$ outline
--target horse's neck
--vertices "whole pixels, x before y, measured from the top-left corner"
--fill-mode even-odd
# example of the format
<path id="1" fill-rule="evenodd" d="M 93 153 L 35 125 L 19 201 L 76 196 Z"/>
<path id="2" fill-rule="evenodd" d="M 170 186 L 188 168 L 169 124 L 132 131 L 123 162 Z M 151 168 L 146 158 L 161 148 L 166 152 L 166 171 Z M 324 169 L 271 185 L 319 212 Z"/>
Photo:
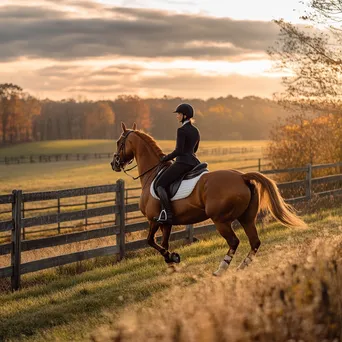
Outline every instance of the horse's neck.
<path id="1" fill-rule="evenodd" d="M 159 157 L 153 150 L 148 148 L 148 143 L 144 142 L 140 144 L 135 152 L 135 158 L 137 163 L 139 175 L 141 175 L 145 172 L 157 165 L 160 162 Z M 141 185 L 144 187 L 149 186 L 153 180 L 157 167 L 143 175 L 140 179 Z"/>

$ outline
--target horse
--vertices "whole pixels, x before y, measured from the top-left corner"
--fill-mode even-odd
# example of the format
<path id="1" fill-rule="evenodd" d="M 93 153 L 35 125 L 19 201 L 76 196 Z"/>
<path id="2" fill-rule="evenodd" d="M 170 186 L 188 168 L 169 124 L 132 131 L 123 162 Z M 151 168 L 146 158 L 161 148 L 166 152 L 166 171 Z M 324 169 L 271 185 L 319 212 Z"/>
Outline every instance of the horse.
<path id="1" fill-rule="evenodd" d="M 228 252 L 220 263 L 218 268 L 213 274 L 219 277 L 227 270 L 239 245 L 239 240 L 232 228 L 233 221 L 237 220 L 243 228 L 248 238 L 251 249 L 237 269 L 243 269 L 251 263 L 261 244 L 256 227 L 256 221 L 257 215 L 261 209 L 268 210 L 277 221 L 286 226 L 293 227 L 307 227 L 306 223 L 297 216 L 293 207 L 285 202 L 278 189 L 275 181 L 258 172 L 251 172 L 243 173 L 237 170 L 228 169 L 203 173 L 189 196 L 172 202 L 173 224 L 178 225 L 194 224 L 211 219 L 220 235 L 225 239 L 228 245 Z M 166 263 L 174 267 L 176 263 L 180 263 L 180 257 L 178 253 L 169 253 L 169 239 L 172 226 L 160 225 L 155 219 L 161 211 L 160 201 L 152 196 L 150 190 L 151 184 L 160 168 L 160 158 L 165 155 L 153 137 L 137 129 L 135 122 L 130 130 L 122 121 L 121 125 L 122 131 L 117 143 L 117 150 L 113 155 L 113 159 L 110 163 L 113 171 L 120 172 L 135 159 L 138 169 L 142 190 L 140 198 L 139 207 L 142 213 L 147 219 L 149 223 L 149 231 L 147 241 L 150 246 L 154 248 L 163 256 Z M 162 240 L 161 245 L 157 244 L 154 236 L 160 227 L 162 234 Z M 171 161 L 161 164 L 171 165 Z"/>

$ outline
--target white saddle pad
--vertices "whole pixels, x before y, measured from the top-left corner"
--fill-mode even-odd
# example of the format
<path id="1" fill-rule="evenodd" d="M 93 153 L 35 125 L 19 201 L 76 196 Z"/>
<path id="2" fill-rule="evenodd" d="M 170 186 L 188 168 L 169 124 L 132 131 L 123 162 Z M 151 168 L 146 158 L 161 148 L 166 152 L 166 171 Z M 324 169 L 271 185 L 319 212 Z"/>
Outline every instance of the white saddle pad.
<path id="1" fill-rule="evenodd" d="M 173 201 L 182 199 L 188 197 L 192 192 L 197 183 L 203 174 L 210 172 L 209 171 L 205 171 L 196 177 L 188 180 L 183 180 L 176 194 L 169 200 Z M 150 190 L 151 194 L 154 198 L 159 200 L 159 198 L 157 195 L 154 190 L 154 184 L 155 180 L 153 180 L 152 185 L 151 183 Z"/>

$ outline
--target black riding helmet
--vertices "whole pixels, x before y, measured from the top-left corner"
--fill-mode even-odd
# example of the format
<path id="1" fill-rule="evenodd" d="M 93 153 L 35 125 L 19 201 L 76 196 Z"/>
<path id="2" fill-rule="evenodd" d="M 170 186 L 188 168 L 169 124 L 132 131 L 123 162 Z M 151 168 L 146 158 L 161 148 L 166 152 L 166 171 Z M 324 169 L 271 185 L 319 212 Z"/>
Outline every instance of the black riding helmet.
<path id="1" fill-rule="evenodd" d="M 175 113 L 180 113 L 186 116 L 188 120 L 194 116 L 194 111 L 193 107 L 189 104 L 185 103 L 183 103 L 179 105 L 178 106 L 174 112 Z"/>

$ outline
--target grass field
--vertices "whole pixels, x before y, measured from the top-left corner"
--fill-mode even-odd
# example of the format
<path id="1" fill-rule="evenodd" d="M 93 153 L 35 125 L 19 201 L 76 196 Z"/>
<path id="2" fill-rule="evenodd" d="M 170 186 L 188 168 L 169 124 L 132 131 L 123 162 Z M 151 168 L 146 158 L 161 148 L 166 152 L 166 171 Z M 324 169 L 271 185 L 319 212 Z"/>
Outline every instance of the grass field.
<path id="1" fill-rule="evenodd" d="M 0 158 L 15 156 L 48 154 L 59 154 L 96 153 L 113 153 L 116 148 L 116 140 L 59 140 L 57 141 L 48 141 L 19 144 L 7 147 L 0 148 Z M 219 147 L 223 148 L 236 147 L 244 147 L 248 148 L 253 147 L 256 151 L 260 152 L 261 148 L 265 147 L 268 141 L 260 140 L 255 141 L 251 140 L 246 141 L 232 140 L 230 141 L 201 141 L 200 145 L 200 149 L 215 148 Z M 162 140 L 157 142 L 163 150 L 172 150 L 175 146 L 175 141 L 169 140 Z"/>
<path id="2" fill-rule="evenodd" d="M 6 292 L 9 286 L 8 280 L 0 280 L 0 341 L 84 341 L 92 337 L 92 341 L 136 341 L 134 334 L 139 334 L 139 340 L 148 340 L 157 333 L 160 341 L 215 341 L 217 336 L 228 336 L 228 341 L 234 341 L 233 331 L 238 332 L 236 341 L 248 340 L 251 335 L 241 337 L 240 333 L 248 331 L 244 322 L 252 326 L 263 327 L 263 332 L 267 331 L 267 326 L 272 320 L 262 323 L 255 321 L 253 304 L 256 297 L 269 298 L 268 305 L 272 306 L 273 293 L 267 293 L 270 281 L 277 282 L 281 273 L 294 262 L 302 264 L 306 254 L 318 244 L 339 239 L 342 233 L 342 205 L 335 207 L 325 203 L 325 209 L 315 209 L 303 218 L 311 227 L 306 230 L 287 229 L 275 223 L 267 224 L 264 229 L 258 227 L 262 244 L 256 260 L 247 271 L 237 272 L 236 267 L 247 254 L 249 247 L 246 236 L 240 229 L 236 233 L 242 241 L 230 269 L 222 280 L 211 276 L 228 249 L 225 241 L 215 233 L 200 237 L 200 242 L 187 246 L 179 242 L 171 243 L 171 249 L 181 253 L 182 262 L 178 273 L 169 274 L 163 260 L 152 248 L 128 254 L 126 259 L 119 263 L 115 263 L 115 257 L 99 258 L 26 275 L 22 279 L 22 291 L 15 293 Z M 110 160 L 103 159 L 74 162 L 57 162 L 37 164 L 5 165 L 0 166 L 0 194 L 9 193 L 14 189 L 22 189 L 26 192 L 49 190 L 115 183 L 118 178 L 124 178 L 127 187 L 140 186 L 138 181 L 134 182 L 123 173 L 114 173 L 109 166 Z M 39 154 L 45 148 L 48 153 L 87 153 L 92 145 L 92 152 L 100 152 L 98 148 L 116 147 L 114 143 L 101 141 L 81 142 L 52 142 L 36 145 L 33 154 Z M 23 253 L 23 262 L 114 243 L 111 237 L 82 243 Z M 245 165 L 251 165 L 251 161 L 246 159 L 257 158 L 255 150 L 252 154 L 209 156 L 202 161 L 209 161 L 209 169 L 238 168 Z M 234 318 L 234 330 L 229 323 L 223 328 L 216 317 Z M 222 147 L 233 142 L 203 142 L 203 147 Z M 172 147 L 174 142 L 160 142 L 164 149 Z M 295 284 L 287 286 L 292 294 L 300 286 Z M 21 155 L 19 146 L 12 149 L 12 155 Z M 2 267 L 9 262 L 7 256 L 0 259 Z M 140 318 L 131 318 L 129 314 L 142 312 Z M 31 147 L 26 145 L 20 150 L 30 153 Z M 299 291 L 298 296 L 304 291 L 314 291 L 305 287 Z M 196 326 L 199 331 L 188 329 L 188 326 Z M 278 313 L 270 310 L 271 314 L 277 319 Z M 237 298 L 228 297 L 232 292 Z M 234 142 L 238 146 L 242 146 L 241 142 Z M 317 278 L 312 278 L 313 285 Z"/>
<path id="3" fill-rule="evenodd" d="M 140 186 L 139 180 L 135 182 L 123 173 L 115 173 L 111 170 L 110 163 L 111 159 L 92 159 L 94 160 L 79 161 L 75 162 L 71 161 L 44 163 L 26 164 L 0 165 L 0 194 L 10 193 L 14 189 L 21 189 L 26 192 L 31 191 L 38 191 L 51 190 L 107 184 L 115 183 L 119 178 L 124 179 L 127 187 Z M 77 141 L 71 140 L 69 141 L 56 141 L 36 143 L 31 143 L 0 149 L 0 156 L 16 156 L 33 154 L 74 153 L 109 152 L 113 153 L 117 147 L 113 141 L 99 140 L 79 140 Z M 223 141 L 217 142 L 209 141 L 205 141 L 200 145 L 203 149 L 207 148 L 222 147 L 254 147 L 254 151 L 241 154 L 233 154 L 221 156 L 214 155 L 210 156 L 203 156 L 200 160 L 208 162 L 210 170 L 234 168 L 258 164 L 257 158 L 262 157 L 262 148 L 266 146 L 267 141 Z M 160 141 L 160 146 L 164 149 L 171 150 L 174 146 L 174 141 Z M 129 172 L 134 176 L 138 175 L 136 170 Z"/>
<path id="4" fill-rule="evenodd" d="M 18 293 L 0 293 L 0 340 L 9 341 L 62 341 L 66 340 L 79 341 L 88 339 L 89 334 L 93 334 L 93 341 L 126 341 L 123 335 L 121 339 L 109 339 L 112 328 L 118 329 L 119 319 L 124 317 L 123 313 L 138 313 L 143 310 L 141 320 L 147 326 L 137 325 L 145 330 L 140 332 L 147 342 L 149 334 L 155 331 L 161 334 L 160 341 L 195 341 L 192 337 L 185 338 L 175 325 L 180 317 L 182 329 L 195 321 L 188 315 L 199 318 L 199 313 L 192 312 L 191 308 L 201 305 L 210 310 L 209 320 L 204 319 L 209 312 L 204 312 L 201 321 L 203 330 L 216 317 L 225 317 L 228 321 L 239 317 L 253 321 L 254 313 L 253 307 L 245 300 L 259 300 L 252 295 L 256 285 L 264 287 L 265 296 L 268 296 L 267 283 L 274 281 L 282 274 L 283 266 L 296 262 L 300 266 L 305 258 L 305 251 L 310 250 L 313 242 L 325 241 L 342 235 L 342 207 L 320 210 L 304 217 L 311 227 L 306 230 L 289 229 L 274 223 L 267 225 L 264 229 L 258 228 L 262 244 L 257 258 L 250 268 L 242 272 L 237 272 L 236 267 L 246 255 L 249 249 L 245 234 L 241 230 L 237 231 L 241 244 L 229 270 L 222 280 L 214 279 L 211 274 L 227 251 L 227 246 L 224 240 L 216 234 L 207 235 L 198 242 L 191 245 L 182 245 L 178 242 L 171 243 L 172 249 L 177 249 L 183 259 L 179 272 L 169 275 L 161 257 L 151 249 L 129 254 L 125 261 L 115 264 L 113 258 L 104 258 L 96 262 L 92 261 L 62 267 L 23 276 L 23 289 Z M 226 296 L 214 298 L 210 292 L 213 286 L 221 288 Z M 135 341 L 134 337 L 129 338 L 129 331 L 135 328 L 126 323 L 125 334 L 127 340 Z M 230 312 L 231 318 L 214 310 L 224 307 Z M 224 329 L 225 333 L 233 332 L 235 328 L 229 324 Z M 192 295 L 182 310 L 182 303 L 192 292 Z M 97 328 L 104 326 L 105 334 L 99 334 Z M 237 298 L 229 298 L 230 292 L 239 294 Z M 236 289 L 236 285 L 242 286 L 244 282 L 249 284 L 244 288 Z M 232 304 L 228 301 L 224 306 L 221 300 L 234 300 Z M 218 339 L 197 339 L 196 341 L 206 341 Z M 240 305 L 245 305 L 249 310 L 244 311 Z M 173 335 L 167 338 L 169 328 Z M 230 306 L 234 308 L 234 313 L 228 310 Z M 151 320 L 148 328 L 147 316 Z M 337 299 L 331 296 L 331 302 Z M 180 335 L 174 336 L 177 330 Z"/>

